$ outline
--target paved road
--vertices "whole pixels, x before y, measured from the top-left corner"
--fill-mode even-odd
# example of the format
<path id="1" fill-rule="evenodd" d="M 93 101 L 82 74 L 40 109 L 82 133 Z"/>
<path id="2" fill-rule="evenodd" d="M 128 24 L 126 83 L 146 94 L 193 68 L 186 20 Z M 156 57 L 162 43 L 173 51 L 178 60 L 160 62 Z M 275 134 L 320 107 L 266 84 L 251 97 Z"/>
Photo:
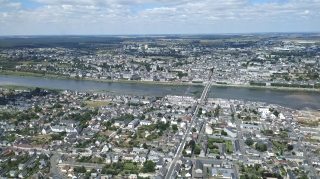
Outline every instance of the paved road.
<path id="1" fill-rule="evenodd" d="M 311 163 L 310 157 L 309 157 L 304 145 L 303 146 L 300 139 L 297 141 L 299 141 L 299 145 L 302 147 L 303 151 L 304 158 L 307 160 L 309 166 L 309 170 L 310 168 L 312 173 L 316 178 L 320 177 L 317 175 L 317 173 L 314 167 L 313 166 L 312 161 Z"/>
<path id="2" fill-rule="evenodd" d="M 61 170 L 57 168 L 58 164 L 58 161 L 61 155 L 62 154 L 54 153 L 53 152 L 53 156 L 51 156 L 50 160 L 51 164 L 50 173 L 52 173 L 58 178 L 62 179 L 66 179 L 60 171 Z"/>
<path id="3" fill-rule="evenodd" d="M 211 82 L 209 82 L 205 87 L 203 91 L 199 101 L 194 112 L 194 114 L 191 119 L 190 123 L 186 132 L 183 140 L 179 146 L 177 151 L 172 162 L 170 163 L 167 174 L 166 173 L 165 179 L 170 179 L 173 174 L 174 169 L 178 160 L 181 155 L 183 149 L 186 142 L 187 136 L 187 134 L 189 134 L 194 121 L 197 115 L 200 105 L 202 105 L 202 104 L 204 100 L 207 96 L 207 94 L 209 91 L 211 86 Z"/>
<path id="4" fill-rule="evenodd" d="M 77 162 L 65 161 L 57 165 L 59 166 L 63 166 L 68 165 L 72 167 L 78 167 L 85 166 L 86 168 L 90 168 L 101 169 L 106 165 L 104 164 L 91 163 Z"/>

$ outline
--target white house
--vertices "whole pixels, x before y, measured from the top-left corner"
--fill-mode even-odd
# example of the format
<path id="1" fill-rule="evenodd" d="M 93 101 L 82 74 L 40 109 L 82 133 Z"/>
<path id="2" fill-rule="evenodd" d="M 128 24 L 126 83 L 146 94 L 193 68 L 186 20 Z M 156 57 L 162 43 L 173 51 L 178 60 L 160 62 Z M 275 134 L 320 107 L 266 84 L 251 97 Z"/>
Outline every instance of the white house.
<path id="1" fill-rule="evenodd" d="M 152 124 L 152 122 L 147 120 L 141 120 L 140 123 L 140 125 L 144 126 L 148 126 Z"/>
<path id="2" fill-rule="evenodd" d="M 213 130 L 212 130 L 211 126 L 206 125 L 205 130 L 206 134 L 212 135 L 213 134 Z"/>
<path id="3" fill-rule="evenodd" d="M 224 127 L 224 129 L 223 130 L 230 136 L 234 138 L 237 137 L 237 132 L 236 131 L 229 127 Z"/>
<path id="4" fill-rule="evenodd" d="M 211 171 L 212 171 L 211 174 L 212 172 L 212 177 L 216 178 L 231 179 L 232 177 L 233 170 L 232 169 L 224 168 L 212 168 Z"/>
<path id="5" fill-rule="evenodd" d="M 268 149 L 266 153 L 268 157 L 272 157 L 276 155 L 274 153 L 270 148 L 269 151 Z"/>
<path id="6" fill-rule="evenodd" d="M 135 128 L 139 123 L 139 119 L 135 119 L 133 120 L 128 124 L 128 128 Z"/>

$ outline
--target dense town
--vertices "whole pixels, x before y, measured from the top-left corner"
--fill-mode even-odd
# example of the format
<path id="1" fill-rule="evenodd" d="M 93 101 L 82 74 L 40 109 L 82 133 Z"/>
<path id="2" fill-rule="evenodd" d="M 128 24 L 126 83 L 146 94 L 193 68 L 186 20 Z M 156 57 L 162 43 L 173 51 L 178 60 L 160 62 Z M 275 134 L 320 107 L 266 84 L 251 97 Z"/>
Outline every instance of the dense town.
<path id="1" fill-rule="evenodd" d="M 204 85 L 203 91 L 196 91 L 192 97 L 187 92 L 180 96 L 172 95 L 168 91 L 163 97 L 114 93 L 110 91 L 78 91 L 46 89 L 35 87 L 0 87 L 0 179 L 9 178 L 36 178 L 109 179 L 113 178 L 148 179 L 202 178 L 207 179 L 223 178 L 228 179 L 319 179 L 320 166 L 319 149 L 318 145 L 320 141 L 319 126 L 320 112 L 309 108 L 293 109 L 276 104 L 246 100 L 214 98 L 207 97 L 212 85 L 271 88 L 295 88 L 319 91 L 320 86 L 319 79 L 320 52 L 319 43 L 300 40 L 287 40 L 270 36 L 242 36 L 243 41 L 225 40 L 211 41 L 207 39 L 160 38 L 112 38 L 116 43 L 102 43 L 95 38 L 99 43 L 81 43 L 68 45 L 55 45 L 54 40 L 43 38 L 38 48 L 19 44 L 10 48 L 0 48 L 0 75 L 38 77 L 117 82 Z M 51 41 L 54 45 L 49 47 L 47 40 Z"/>
<path id="2" fill-rule="evenodd" d="M 22 75 L 69 78 L 80 79 L 113 81 L 130 80 L 137 82 L 180 83 L 207 83 L 209 80 L 209 75 L 212 71 L 214 78 L 212 85 L 258 86 L 271 87 L 281 87 L 304 88 L 313 89 L 320 88 L 319 77 L 319 44 L 311 41 L 294 41 L 270 38 L 262 38 L 261 40 L 251 41 L 228 42 L 215 44 L 198 42 L 189 43 L 185 43 L 184 39 L 162 39 L 156 38 L 156 43 L 153 39 L 149 41 L 126 41 L 122 43 L 110 44 L 87 44 L 84 49 L 55 47 L 49 48 L 36 48 L 20 47 L 3 49 L 0 51 L 1 67 L 1 74 L 8 75 Z"/>
<path id="3" fill-rule="evenodd" d="M 0 178 L 99 178 L 103 179 L 120 178 L 134 179 L 139 178 L 169 179 L 180 178 L 218 178 L 243 179 L 247 178 L 310 179 L 318 179 L 320 168 L 319 149 L 318 145 L 320 139 L 318 123 L 320 116 L 318 111 L 304 111 L 290 109 L 279 105 L 239 100 L 231 100 L 215 98 L 207 98 L 204 94 L 211 90 L 208 84 L 200 98 L 168 95 L 163 97 L 120 95 L 99 92 L 54 91 L 37 88 L 29 90 L 8 89 L 2 88 L 0 92 L 0 129 L 1 133 L 0 140 L 1 151 L 0 160 Z"/>

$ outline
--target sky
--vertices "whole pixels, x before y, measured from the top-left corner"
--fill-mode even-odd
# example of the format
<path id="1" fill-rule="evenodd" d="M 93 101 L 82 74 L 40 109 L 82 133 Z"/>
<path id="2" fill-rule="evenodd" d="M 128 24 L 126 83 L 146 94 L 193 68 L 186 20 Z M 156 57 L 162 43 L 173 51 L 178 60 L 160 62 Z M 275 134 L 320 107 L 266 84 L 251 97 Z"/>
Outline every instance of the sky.
<path id="1" fill-rule="evenodd" d="M 239 33 L 280 32 L 320 32 L 320 0 L 0 0 L 0 36 L 13 35 L 110 35 L 143 34 L 206 34 Z"/>

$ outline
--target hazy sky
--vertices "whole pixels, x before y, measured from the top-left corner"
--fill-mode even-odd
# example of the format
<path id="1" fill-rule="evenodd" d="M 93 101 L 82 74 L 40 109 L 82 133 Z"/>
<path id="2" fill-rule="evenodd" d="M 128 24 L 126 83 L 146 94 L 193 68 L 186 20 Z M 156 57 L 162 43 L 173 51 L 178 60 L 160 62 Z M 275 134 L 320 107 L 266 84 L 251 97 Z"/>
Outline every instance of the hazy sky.
<path id="1" fill-rule="evenodd" d="M 238 33 L 261 32 L 320 32 L 320 0 L 0 0 L 0 35 L 62 35 L 121 34 L 188 34 L 211 33 Z"/>

